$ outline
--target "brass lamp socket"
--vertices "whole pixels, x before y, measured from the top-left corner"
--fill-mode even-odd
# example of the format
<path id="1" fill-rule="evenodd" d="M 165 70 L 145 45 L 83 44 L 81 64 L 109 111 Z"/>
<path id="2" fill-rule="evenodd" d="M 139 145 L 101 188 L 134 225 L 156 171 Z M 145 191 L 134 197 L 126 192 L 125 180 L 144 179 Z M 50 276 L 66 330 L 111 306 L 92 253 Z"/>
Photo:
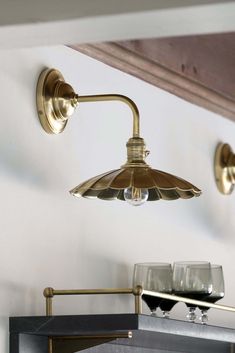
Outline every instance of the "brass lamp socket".
<path id="1" fill-rule="evenodd" d="M 146 167 L 147 165 L 145 162 L 146 155 L 147 157 L 149 153 L 150 152 L 146 150 L 146 145 L 144 139 L 140 137 L 133 137 L 128 140 L 128 141 L 126 145 L 127 149 L 127 162 L 124 166 L 124 167 L 135 166 L 140 166 L 142 165 Z"/>
<path id="2" fill-rule="evenodd" d="M 218 188 L 221 193 L 226 195 L 231 194 L 234 188 L 235 182 L 235 155 L 232 150 L 229 144 L 225 144 L 221 143 L 216 147 L 214 166 L 216 184 Z"/>

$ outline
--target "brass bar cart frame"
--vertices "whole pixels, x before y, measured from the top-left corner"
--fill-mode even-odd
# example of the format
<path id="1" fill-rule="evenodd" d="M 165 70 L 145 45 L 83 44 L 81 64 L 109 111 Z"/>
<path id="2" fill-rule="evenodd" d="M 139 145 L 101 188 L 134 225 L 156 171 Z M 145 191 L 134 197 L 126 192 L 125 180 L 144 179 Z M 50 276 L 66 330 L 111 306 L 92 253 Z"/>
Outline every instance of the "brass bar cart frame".
<path id="1" fill-rule="evenodd" d="M 151 296 L 185 303 L 194 305 L 199 306 L 232 312 L 235 312 L 235 307 L 211 303 L 204 301 L 196 300 L 172 294 L 150 291 L 145 290 L 140 286 L 133 288 L 117 288 L 95 289 L 84 289 L 62 290 L 57 290 L 50 287 L 45 288 L 43 293 L 46 300 L 46 316 L 53 316 L 52 304 L 52 300 L 54 296 L 71 295 L 97 295 L 126 294 L 130 294 L 134 295 L 135 301 L 135 314 L 142 314 L 142 302 L 141 298 L 143 294 Z"/>

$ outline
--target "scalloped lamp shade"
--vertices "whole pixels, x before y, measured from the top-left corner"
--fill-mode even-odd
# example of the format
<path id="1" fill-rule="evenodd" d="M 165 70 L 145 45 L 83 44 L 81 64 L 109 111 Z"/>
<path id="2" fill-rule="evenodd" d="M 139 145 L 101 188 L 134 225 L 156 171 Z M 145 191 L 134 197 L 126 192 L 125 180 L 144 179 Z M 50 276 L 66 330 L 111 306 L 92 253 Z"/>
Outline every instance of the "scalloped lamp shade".
<path id="1" fill-rule="evenodd" d="M 125 201 L 124 194 L 124 190 L 131 187 L 140 189 L 144 188 L 148 190 L 148 197 L 146 201 L 155 201 L 160 199 L 167 200 L 173 200 L 181 198 L 184 199 L 200 196 L 201 192 L 199 189 L 190 183 L 176 176 L 148 167 L 128 167 L 110 171 L 92 178 L 80 184 L 69 192 L 76 197 L 97 198 L 107 200 L 113 200 L 117 199 Z"/>

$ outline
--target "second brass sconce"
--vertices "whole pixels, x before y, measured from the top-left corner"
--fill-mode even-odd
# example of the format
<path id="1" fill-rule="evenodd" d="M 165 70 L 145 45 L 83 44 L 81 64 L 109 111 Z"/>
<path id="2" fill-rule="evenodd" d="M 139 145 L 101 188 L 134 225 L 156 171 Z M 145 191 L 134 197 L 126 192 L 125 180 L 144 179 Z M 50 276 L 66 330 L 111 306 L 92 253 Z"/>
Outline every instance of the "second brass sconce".
<path id="1" fill-rule="evenodd" d="M 235 182 L 235 155 L 232 150 L 232 149 L 229 144 L 225 144 L 221 143 L 216 147 L 214 166 L 215 175 L 216 183 L 218 188 L 221 193 L 226 195 L 231 194 L 234 188 Z"/>
<path id="2" fill-rule="evenodd" d="M 127 162 L 119 169 L 115 169 L 94 177 L 80 184 L 69 192 L 76 197 L 97 198 L 105 200 L 114 200 L 116 199 L 126 201 L 133 205 L 140 205 L 146 201 L 153 201 L 161 199 L 168 200 L 174 200 L 179 198 L 186 199 L 201 195 L 201 192 L 197 187 L 186 181 L 173 175 L 157 170 L 151 168 L 144 160 L 148 154 L 144 140 L 140 137 L 139 128 L 139 112 L 135 103 L 129 98 L 125 96 L 117 94 L 108 94 L 81 96 L 75 93 L 72 87 L 66 83 L 61 73 L 54 69 L 46 69 L 41 74 L 38 81 L 37 90 L 37 108 L 38 114 L 42 127 L 47 133 L 54 134 L 61 133 L 65 128 L 70 116 L 74 113 L 75 109 L 80 103 L 87 102 L 112 101 L 120 101 L 128 105 L 132 112 L 133 118 L 133 134 L 127 143 Z"/>

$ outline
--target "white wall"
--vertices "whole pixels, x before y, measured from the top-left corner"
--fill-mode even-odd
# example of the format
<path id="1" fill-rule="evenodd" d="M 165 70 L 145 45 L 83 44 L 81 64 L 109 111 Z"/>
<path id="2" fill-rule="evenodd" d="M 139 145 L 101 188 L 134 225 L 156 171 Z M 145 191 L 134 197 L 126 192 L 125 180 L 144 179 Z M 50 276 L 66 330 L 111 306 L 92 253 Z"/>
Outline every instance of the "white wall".
<path id="1" fill-rule="evenodd" d="M 96 42 L 146 38 L 178 36 L 201 34 L 233 32 L 235 28 L 235 6 L 234 1 L 228 0 L 145 0 L 122 0 L 118 1 L 112 0 L 98 0 L 94 1 L 76 0 L 59 1 L 55 0 L 42 0 L 38 2 L 25 0 L 15 1 L 0 0 L 1 9 L 0 16 L 0 49 L 7 49 L 37 46 Z"/>
<path id="2" fill-rule="evenodd" d="M 164 261 L 205 259 L 224 266 L 226 293 L 223 303 L 235 305 L 233 294 L 235 290 L 234 274 L 235 224 L 235 195 L 223 196 L 217 191 L 213 174 L 213 163 L 214 149 L 219 141 L 229 142 L 235 150 L 234 142 L 235 124 L 221 117 L 183 101 L 167 93 L 65 47 L 54 47 L 0 52 L 1 105 L 0 152 L 0 240 L 0 352 L 7 352 L 8 338 L 8 316 L 21 315 L 44 315 L 43 287 L 50 286 L 57 288 L 90 288 L 131 286 L 133 263 L 144 261 Z M 131 114 L 125 106 L 119 103 L 101 103 L 81 105 L 64 133 L 58 136 L 51 136 L 44 133 L 38 121 L 35 105 L 35 87 L 38 75 L 44 67 L 57 67 L 80 94 L 116 92 L 128 95 L 135 100 L 140 109 L 142 133 L 151 152 L 149 162 L 153 167 L 167 171 L 187 179 L 203 190 L 203 195 L 197 199 L 149 203 L 142 207 L 134 208 L 123 202 L 110 202 L 72 198 L 67 191 L 87 178 L 107 170 L 118 167 L 126 160 L 125 144 L 130 135 L 132 123 Z M 133 311 L 133 298 L 113 296 L 90 298 L 55 298 L 55 314 L 129 312 Z M 211 323 L 235 327 L 235 314 L 210 311 Z M 180 303 L 172 310 L 172 317 L 184 318 L 187 309 Z"/>

